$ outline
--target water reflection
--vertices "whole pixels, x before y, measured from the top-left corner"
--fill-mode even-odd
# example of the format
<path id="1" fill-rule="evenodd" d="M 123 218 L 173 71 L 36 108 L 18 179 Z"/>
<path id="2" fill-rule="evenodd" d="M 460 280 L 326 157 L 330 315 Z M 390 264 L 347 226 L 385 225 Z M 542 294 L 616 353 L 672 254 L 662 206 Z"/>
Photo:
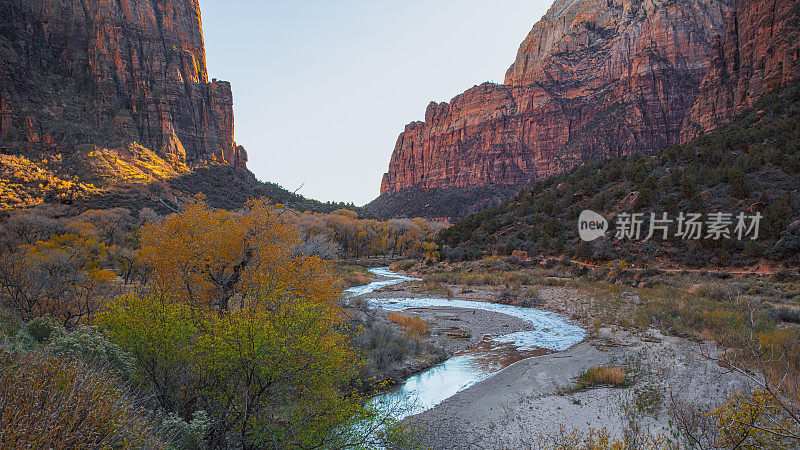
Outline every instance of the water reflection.
<path id="1" fill-rule="evenodd" d="M 560 315 L 548 311 L 487 302 L 437 298 L 383 298 L 379 299 L 367 299 L 370 306 L 387 310 L 400 311 L 407 309 L 433 307 L 439 308 L 444 307 L 474 309 L 504 314 L 523 320 L 533 326 L 533 330 L 512 333 L 496 337 L 497 341 L 512 344 L 519 348 L 532 350 L 538 348 L 543 348 L 560 351 L 566 349 L 583 340 L 585 333 L 583 329 L 570 323 Z"/>
<path id="2" fill-rule="evenodd" d="M 381 288 L 401 283 L 406 281 L 419 280 L 418 278 L 409 277 L 389 270 L 388 268 L 373 268 L 368 271 L 385 279 L 378 280 L 365 285 L 357 286 L 346 289 L 344 292 L 353 296 L 363 295 L 372 292 Z"/>
<path id="3" fill-rule="evenodd" d="M 377 396 L 372 400 L 378 405 L 391 405 L 392 410 L 400 411 L 394 415 L 399 419 L 430 409 L 453 395 L 489 377 L 512 364 L 523 359 L 566 349 L 584 339 L 585 330 L 570 323 L 558 314 L 529 308 L 483 302 L 434 298 L 385 298 L 381 299 L 367 299 L 371 306 L 391 310 L 403 310 L 412 308 L 441 307 L 463 308 L 485 310 L 518 318 L 532 325 L 534 330 L 484 337 L 479 343 L 457 353 L 441 364 L 409 378 L 395 390 Z M 390 271 L 384 268 L 370 270 L 386 279 L 347 290 L 353 295 L 362 295 L 388 285 L 396 284 L 413 279 Z"/>
<path id="4" fill-rule="evenodd" d="M 393 405 L 398 420 L 424 411 L 433 407 L 459 392 L 485 379 L 516 362 L 531 357 L 544 355 L 553 351 L 542 349 L 519 349 L 512 344 L 499 342 L 490 337 L 485 337 L 481 342 L 457 353 L 446 361 L 426 371 L 411 377 L 395 390 L 379 395 L 373 400 L 379 405 Z"/>

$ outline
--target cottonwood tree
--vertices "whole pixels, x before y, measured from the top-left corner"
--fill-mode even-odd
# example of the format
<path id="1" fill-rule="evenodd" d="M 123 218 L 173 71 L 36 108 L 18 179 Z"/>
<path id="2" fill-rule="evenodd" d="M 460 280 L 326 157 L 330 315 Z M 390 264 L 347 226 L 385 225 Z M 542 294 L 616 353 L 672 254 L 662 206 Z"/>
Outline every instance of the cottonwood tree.
<path id="1" fill-rule="evenodd" d="M 364 439 L 367 428 L 352 426 L 375 416 L 348 386 L 358 372 L 360 358 L 342 331 L 342 314 L 336 303 L 338 292 L 330 266 L 319 258 L 296 252 L 300 242 L 297 229 L 284 221 L 266 201 L 255 201 L 242 214 L 213 210 L 200 202 L 159 223 L 150 224 L 142 228 L 140 256 L 154 269 L 150 288 L 141 295 L 120 296 L 97 318 L 112 340 L 132 354 L 137 362 L 139 380 L 152 391 L 163 409 L 188 417 L 199 408 L 209 413 L 213 422 L 207 443 L 212 447 L 233 444 L 248 447 L 272 447 L 329 448 L 346 447 Z"/>
<path id="2" fill-rule="evenodd" d="M 318 258 L 295 254 L 300 241 L 297 230 L 280 219 L 265 200 L 250 202 L 244 215 L 212 210 L 200 201 L 180 214 L 169 217 L 161 223 L 147 225 L 141 229 L 141 246 L 139 257 L 153 268 L 154 286 L 161 291 L 179 295 L 194 306 L 209 305 L 221 311 L 229 311 L 231 299 L 237 294 L 266 293 L 273 295 L 304 295 L 327 300 L 333 297 L 335 284 L 322 268 L 322 261 Z"/>

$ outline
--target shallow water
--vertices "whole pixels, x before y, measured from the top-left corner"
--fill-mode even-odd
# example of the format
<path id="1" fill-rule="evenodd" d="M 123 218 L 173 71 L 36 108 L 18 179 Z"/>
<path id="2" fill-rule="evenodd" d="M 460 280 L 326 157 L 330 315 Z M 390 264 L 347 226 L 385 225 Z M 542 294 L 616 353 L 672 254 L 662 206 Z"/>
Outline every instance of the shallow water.
<path id="1" fill-rule="evenodd" d="M 369 305 L 376 308 L 399 311 L 411 308 L 430 307 L 447 307 L 483 310 L 516 317 L 534 326 L 534 330 L 511 333 L 502 335 L 484 336 L 480 343 L 457 353 L 442 363 L 408 379 L 395 390 L 376 396 L 372 401 L 394 411 L 395 417 L 399 419 L 430 409 L 458 392 L 488 378 L 513 363 L 526 358 L 566 349 L 584 339 L 585 331 L 559 315 L 548 311 L 485 302 L 432 298 L 367 298 Z M 346 290 L 355 295 L 363 295 L 384 287 L 415 279 L 391 271 L 385 268 L 377 268 L 369 271 L 386 279 Z"/>
<path id="2" fill-rule="evenodd" d="M 507 315 L 518 318 L 533 325 L 535 329 L 531 331 L 523 331 L 499 336 L 494 339 L 500 342 L 509 343 L 521 349 L 531 349 L 542 348 L 557 351 L 564 350 L 583 340 L 585 333 L 583 329 L 570 323 L 560 315 L 548 311 L 486 302 L 435 298 L 410 298 L 368 299 L 368 303 L 372 307 L 398 311 L 411 308 L 430 307 L 448 307 L 483 310 Z"/>
<path id="3" fill-rule="evenodd" d="M 386 279 L 372 282 L 366 285 L 357 286 L 346 289 L 345 292 L 354 296 L 363 295 L 384 287 L 401 283 L 406 281 L 419 280 L 418 278 L 409 277 L 401 274 L 390 271 L 388 268 L 374 268 L 369 270 L 373 274 L 384 277 L 389 277 Z"/>

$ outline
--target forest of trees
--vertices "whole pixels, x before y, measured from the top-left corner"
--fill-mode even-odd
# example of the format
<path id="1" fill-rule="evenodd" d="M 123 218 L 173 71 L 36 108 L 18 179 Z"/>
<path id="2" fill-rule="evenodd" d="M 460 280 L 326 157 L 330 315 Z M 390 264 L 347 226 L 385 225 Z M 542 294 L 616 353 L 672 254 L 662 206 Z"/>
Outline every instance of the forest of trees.
<path id="1" fill-rule="evenodd" d="M 433 255 L 432 239 L 441 226 L 418 220 L 382 222 L 359 219 L 353 212 L 341 210 L 331 214 L 299 213 L 261 201 L 250 201 L 244 209 L 234 212 L 210 208 L 200 199 L 179 213 L 163 217 L 146 208 L 135 215 L 127 209 L 94 210 L 72 217 L 64 207 L 43 206 L 6 215 L 0 228 L 0 356 L 8 369 L 0 377 L 0 445 L 103 447 L 215 446 L 325 448 L 347 447 L 374 438 L 372 423 L 389 420 L 368 405 L 358 385 L 365 354 L 351 344 L 354 338 L 338 300 L 342 288 L 330 260 L 343 257 Z M 91 418 L 74 424 L 62 421 L 74 406 Z"/>
<path id="2" fill-rule="evenodd" d="M 439 232 L 448 226 L 444 223 L 419 219 L 393 219 L 386 221 L 359 219 L 356 213 L 350 210 L 341 209 L 325 214 L 311 212 L 288 214 L 287 220 L 293 222 L 306 236 L 305 242 L 309 252 L 318 251 L 327 248 L 327 253 L 344 258 L 392 257 L 423 258 L 436 258 L 438 249 L 433 242 Z"/>

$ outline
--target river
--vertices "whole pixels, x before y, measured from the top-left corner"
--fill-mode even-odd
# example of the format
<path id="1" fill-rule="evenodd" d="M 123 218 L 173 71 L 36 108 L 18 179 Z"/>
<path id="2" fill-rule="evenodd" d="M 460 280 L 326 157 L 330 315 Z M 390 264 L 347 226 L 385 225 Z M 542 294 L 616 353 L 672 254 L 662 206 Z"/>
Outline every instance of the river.
<path id="1" fill-rule="evenodd" d="M 394 415 L 399 419 L 422 412 L 433 407 L 462 390 L 490 377 L 509 365 L 521 359 L 564 350 L 585 339 L 586 332 L 562 316 L 548 311 L 486 302 L 449 299 L 432 297 L 426 298 L 369 298 L 368 294 L 378 289 L 416 279 L 382 268 L 376 268 L 369 271 L 382 278 L 378 281 L 351 288 L 346 291 L 352 295 L 364 296 L 371 307 L 394 311 L 400 311 L 411 308 L 442 307 L 482 310 L 514 317 L 533 325 L 533 330 L 503 334 L 502 329 L 495 335 L 484 336 L 480 343 L 455 354 L 445 361 L 408 379 L 392 391 L 377 396 L 372 400 L 380 405 L 386 405 L 399 412 Z"/>

